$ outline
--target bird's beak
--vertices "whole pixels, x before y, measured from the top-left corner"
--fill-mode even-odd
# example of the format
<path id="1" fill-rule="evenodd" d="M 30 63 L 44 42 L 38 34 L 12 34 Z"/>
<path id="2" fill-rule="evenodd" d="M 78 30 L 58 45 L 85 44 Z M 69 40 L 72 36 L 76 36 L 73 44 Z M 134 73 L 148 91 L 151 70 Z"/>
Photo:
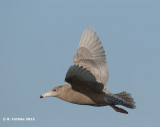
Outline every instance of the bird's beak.
<path id="1" fill-rule="evenodd" d="M 50 92 L 40 95 L 40 98 L 42 98 L 46 97 L 51 96 Z"/>

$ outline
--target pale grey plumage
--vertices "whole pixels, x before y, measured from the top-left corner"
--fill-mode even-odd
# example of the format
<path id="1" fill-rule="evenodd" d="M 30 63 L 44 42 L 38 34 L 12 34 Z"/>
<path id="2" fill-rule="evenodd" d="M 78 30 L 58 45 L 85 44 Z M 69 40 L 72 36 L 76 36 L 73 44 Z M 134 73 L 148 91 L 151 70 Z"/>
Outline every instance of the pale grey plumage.
<path id="1" fill-rule="evenodd" d="M 74 61 L 75 65 L 77 65 L 82 66 L 82 67 L 87 69 L 88 70 L 95 76 L 97 84 L 99 84 L 99 83 L 104 85 L 104 89 L 106 90 L 109 88 L 106 85 L 107 80 L 108 82 L 108 68 L 106 63 L 106 59 L 105 52 L 99 39 L 93 29 L 89 28 L 89 29 L 84 30 L 83 34 L 81 38 L 77 53 L 76 54 L 74 57 Z M 91 81 L 87 81 L 85 82 L 89 82 Z"/>
<path id="2" fill-rule="evenodd" d="M 59 98 L 68 102 L 83 105 L 101 106 L 105 106 L 109 105 L 110 106 L 117 111 L 123 113 L 128 113 L 128 112 L 121 108 L 116 107 L 115 105 L 122 105 L 129 108 L 136 108 L 135 103 L 133 99 L 129 93 L 125 92 L 119 93 L 117 94 L 113 94 L 107 91 L 108 87 L 107 88 L 106 83 L 108 80 L 108 68 L 107 66 L 105 53 L 101 43 L 99 39 L 93 29 L 89 28 L 85 30 L 84 30 L 83 34 L 81 38 L 77 53 L 74 57 L 74 64 L 76 65 L 72 65 L 68 70 L 66 74 L 65 81 L 69 83 L 69 84 L 64 85 L 57 87 L 53 89 L 47 93 L 43 94 L 40 96 L 41 98 L 49 96 L 55 96 Z"/>

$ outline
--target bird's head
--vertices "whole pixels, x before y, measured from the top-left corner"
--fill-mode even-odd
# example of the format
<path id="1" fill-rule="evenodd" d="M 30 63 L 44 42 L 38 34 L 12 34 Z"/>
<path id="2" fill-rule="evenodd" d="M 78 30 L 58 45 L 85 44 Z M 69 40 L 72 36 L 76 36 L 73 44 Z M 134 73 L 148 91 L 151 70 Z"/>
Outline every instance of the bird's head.
<path id="1" fill-rule="evenodd" d="M 42 94 L 40 97 L 40 98 L 49 97 L 56 97 L 60 94 L 61 88 L 61 86 L 57 86 L 59 87 L 56 87 L 51 90 L 47 93 Z"/>

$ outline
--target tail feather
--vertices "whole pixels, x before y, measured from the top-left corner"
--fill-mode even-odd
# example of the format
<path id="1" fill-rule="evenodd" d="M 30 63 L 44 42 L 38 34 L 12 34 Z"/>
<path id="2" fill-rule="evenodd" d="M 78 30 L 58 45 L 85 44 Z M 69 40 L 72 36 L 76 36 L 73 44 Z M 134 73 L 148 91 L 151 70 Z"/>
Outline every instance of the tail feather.
<path id="1" fill-rule="evenodd" d="M 113 94 L 115 95 L 119 97 L 119 98 L 123 100 L 123 101 L 122 105 L 126 107 L 134 109 L 135 108 L 136 108 L 134 100 L 131 96 L 131 94 L 124 91 L 124 92 L 119 93 L 117 94 Z"/>
<path id="2" fill-rule="evenodd" d="M 134 100 L 131 96 L 131 94 L 126 92 L 121 92 L 123 93 L 114 94 L 124 100 L 123 104 L 122 105 L 126 107 L 134 109 L 135 107 L 136 109 L 136 106 Z"/>
<path id="3" fill-rule="evenodd" d="M 135 108 L 136 108 L 134 100 L 131 96 L 131 94 L 126 92 L 122 92 L 117 94 L 106 93 L 106 96 L 105 101 L 111 105 L 122 105 L 128 108 L 134 109 Z"/>

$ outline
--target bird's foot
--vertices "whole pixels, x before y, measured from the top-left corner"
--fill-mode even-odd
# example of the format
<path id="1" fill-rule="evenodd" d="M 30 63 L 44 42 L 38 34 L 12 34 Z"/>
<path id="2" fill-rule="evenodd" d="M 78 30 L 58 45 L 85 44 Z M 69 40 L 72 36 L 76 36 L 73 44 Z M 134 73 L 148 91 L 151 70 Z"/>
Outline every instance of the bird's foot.
<path id="1" fill-rule="evenodd" d="M 125 110 L 114 105 L 111 105 L 111 106 L 115 111 L 127 114 L 129 113 Z"/>

